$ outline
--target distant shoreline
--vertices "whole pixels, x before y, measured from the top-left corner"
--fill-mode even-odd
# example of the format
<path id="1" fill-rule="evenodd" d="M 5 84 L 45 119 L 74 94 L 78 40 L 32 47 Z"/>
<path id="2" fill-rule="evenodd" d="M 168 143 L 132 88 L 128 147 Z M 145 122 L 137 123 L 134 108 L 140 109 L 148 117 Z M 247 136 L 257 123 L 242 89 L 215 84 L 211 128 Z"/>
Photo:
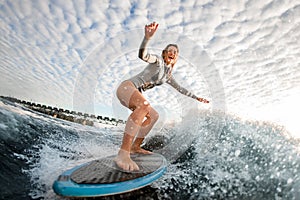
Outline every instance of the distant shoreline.
<path id="1" fill-rule="evenodd" d="M 57 118 L 72 122 L 77 123 L 84 125 L 93 126 L 97 123 L 112 125 L 116 126 L 120 124 L 125 124 L 126 122 L 120 119 L 111 118 L 102 116 L 97 116 L 93 114 L 83 113 L 81 112 L 71 111 L 67 109 L 59 108 L 54 107 L 35 103 L 34 102 L 30 102 L 12 97 L 0 96 L 0 98 L 16 103 L 20 104 L 34 111 L 35 111 Z"/>

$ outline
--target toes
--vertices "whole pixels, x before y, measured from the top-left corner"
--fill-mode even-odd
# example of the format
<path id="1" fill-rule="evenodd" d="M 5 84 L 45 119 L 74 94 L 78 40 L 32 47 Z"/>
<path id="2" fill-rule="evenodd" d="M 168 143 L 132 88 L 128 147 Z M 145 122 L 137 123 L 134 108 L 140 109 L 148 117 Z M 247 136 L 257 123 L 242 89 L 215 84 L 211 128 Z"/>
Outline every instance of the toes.
<path id="1" fill-rule="evenodd" d="M 126 171 L 130 171 L 130 166 L 128 164 L 124 164 L 124 167 L 122 169 Z"/>
<path id="2" fill-rule="evenodd" d="M 117 166 L 123 170 L 128 171 L 134 171 L 139 170 L 139 167 L 138 166 L 134 161 L 130 160 L 123 160 L 115 159 L 115 164 L 116 162 Z"/>
<path id="3" fill-rule="evenodd" d="M 139 170 L 139 168 L 137 164 L 133 161 L 131 160 L 128 164 L 128 171 L 135 171 Z"/>
<path id="4" fill-rule="evenodd" d="M 139 170 L 139 168 L 137 164 L 136 163 L 132 163 L 134 164 L 134 170 Z"/>

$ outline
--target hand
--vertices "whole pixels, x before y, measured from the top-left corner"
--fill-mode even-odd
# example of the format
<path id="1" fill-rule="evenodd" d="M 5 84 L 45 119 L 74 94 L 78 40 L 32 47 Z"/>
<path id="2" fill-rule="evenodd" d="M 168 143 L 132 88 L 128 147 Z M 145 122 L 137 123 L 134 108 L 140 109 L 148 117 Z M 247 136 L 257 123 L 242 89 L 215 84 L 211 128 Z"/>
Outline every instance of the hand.
<path id="1" fill-rule="evenodd" d="M 200 98 L 200 97 L 196 99 L 200 102 L 206 103 L 209 103 L 209 101 L 203 98 Z"/>
<path id="2" fill-rule="evenodd" d="M 145 25 L 145 35 L 146 39 L 150 39 L 154 34 L 156 31 L 158 27 L 158 24 L 155 22 L 152 23 L 148 25 Z"/>

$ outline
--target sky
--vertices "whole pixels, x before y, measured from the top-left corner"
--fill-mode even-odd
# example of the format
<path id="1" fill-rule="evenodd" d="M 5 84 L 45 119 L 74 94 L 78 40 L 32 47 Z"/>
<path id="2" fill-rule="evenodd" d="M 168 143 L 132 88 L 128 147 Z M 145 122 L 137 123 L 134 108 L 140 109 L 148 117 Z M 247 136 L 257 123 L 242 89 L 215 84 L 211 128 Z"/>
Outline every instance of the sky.
<path id="1" fill-rule="evenodd" d="M 136 56 L 143 37 L 143 29 L 146 24 L 156 21 L 160 26 L 149 44 L 149 52 L 157 54 L 169 43 L 178 43 L 180 50 L 179 60 L 175 67 L 174 76 L 182 85 L 197 95 L 208 99 L 212 102 L 208 105 L 200 104 L 179 94 L 166 84 L 144 94 L 151 104 L 168 118 L 178 119 L 191 108 L 220 110 L 240 116 L 262 120 L 270 120 L 287 126 L 300 134 L 300 128 L 295 119 L 300 111 L 297 103 L 300 99 L 300 66 L 299 62 L 300 46 L 300 3 L 296 0 L 269 0 L 262 2 L 258 0 L 239 1 L 235 0 L 205 0 L 201 1 L 183 0 L 172 1 L 124 0 L 83 1 L 79 0 L 55 1 L 17 0 L 11 1 L 0 0 L 0 95 L 14 97 L 25 100 L 63 108 L 119 118 L 124 118 L 129 112 L 118 103 L 115 97 L 115 91 L 119 83 L 142 70 L 147 65 Z"/>

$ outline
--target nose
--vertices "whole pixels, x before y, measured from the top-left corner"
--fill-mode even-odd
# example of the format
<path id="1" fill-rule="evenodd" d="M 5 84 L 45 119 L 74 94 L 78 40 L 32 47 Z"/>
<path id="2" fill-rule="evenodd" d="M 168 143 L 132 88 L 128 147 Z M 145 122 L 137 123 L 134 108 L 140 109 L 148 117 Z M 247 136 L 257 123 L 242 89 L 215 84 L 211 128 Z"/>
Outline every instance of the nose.
<path id="1" fill-rule="evenodd" d="M 175 55 L 175 51 L 170 51 L 170 53 L 173 57 Z"/>

